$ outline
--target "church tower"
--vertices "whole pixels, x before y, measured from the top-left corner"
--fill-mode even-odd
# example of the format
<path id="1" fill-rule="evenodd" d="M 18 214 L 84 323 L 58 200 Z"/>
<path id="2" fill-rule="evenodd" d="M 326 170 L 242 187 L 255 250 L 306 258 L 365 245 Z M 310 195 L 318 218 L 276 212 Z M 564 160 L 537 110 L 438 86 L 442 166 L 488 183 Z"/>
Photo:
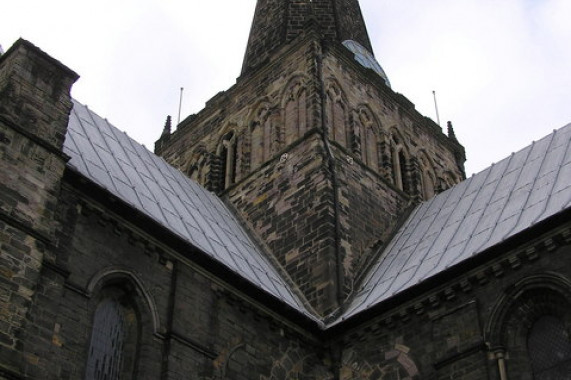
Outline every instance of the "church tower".
<path id="1" fill-rule="evenodd" d="M 172 133 L 169 124 L 156 144 L 155 152 L 222 198 L 244 222 L 272 260 L 277 262 L 317 315 L 324 317 L 336 315 L 344 301 L 358 288 L 361 276 L 412 206 L 464 179 L 464 150 L 450 130 L 446 136 L 439 125 L 418 113 L 411 102 L 391 89 L 388 78 L 374 57 L 358 0 L 258 0 L 241 74 L 234 86 L 212 98 L 198 114 L 189 116 Z M 228 244 L 212 235 L 212 239 L 222 245 Z"/>

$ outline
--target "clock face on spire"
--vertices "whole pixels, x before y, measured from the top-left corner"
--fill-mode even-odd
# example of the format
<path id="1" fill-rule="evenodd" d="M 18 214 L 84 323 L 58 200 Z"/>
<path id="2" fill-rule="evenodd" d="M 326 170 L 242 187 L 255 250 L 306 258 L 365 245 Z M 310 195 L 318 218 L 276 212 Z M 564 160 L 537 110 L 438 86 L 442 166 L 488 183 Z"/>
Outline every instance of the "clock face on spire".
<path id="1" fill-rule="evenodd" d="M 384 71 L 380 65 L 374 57 L 367 49 L 357 42 L 352 40 L 345 40 L 342 44 L 350 51 L 354 54 L 354 59 L 365 68 L 371 69 L 377 73 L 380 77 L 384 79 L 386 85 L 390 87 L 390 83 L 388 78 Z"/>

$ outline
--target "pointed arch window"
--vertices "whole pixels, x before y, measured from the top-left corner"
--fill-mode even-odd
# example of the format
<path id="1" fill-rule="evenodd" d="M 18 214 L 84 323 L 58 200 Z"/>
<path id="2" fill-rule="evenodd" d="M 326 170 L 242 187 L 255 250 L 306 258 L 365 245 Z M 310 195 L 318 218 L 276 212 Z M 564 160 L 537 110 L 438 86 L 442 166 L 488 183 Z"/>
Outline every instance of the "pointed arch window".
<path id="1" fill-rule="evenodd" d="M 396 135 L 393 135 L 392 138 L 391 150 L 393 171 L 393 178 L 395 186 L 403 191 L 407 191 L 406 181 L 407 167 L 407 157 L 400 139 Z"/>
<path id="2" fill-rule="evenodd" d="M 326 108 L 328 124 L 330 138 L 345 147 L 347 147 L 347 134 L 346 109 L 341 91 L 336 85 L 331 85 L 327 92 L 327 110 Z"/>
<path id="3" fill-rule="evenodd" d="M 276 121 L 278 115 L 274 110 L 270 108 L 269 104 L 265 104 L 259 108 L 256 117 L 251 125 L 251 130 L 250 141 L 251 145 L 250 160 L 250 164 L 251 170 L 254 170 L 267 161 L 278 148 L 279 142 L 279 133 Z"/>
<path id="4" fill-rule="evenodd" d="M 375 122 L 371 113 L 367 109 L 363 109 L 359 112 L 358 123 L 361 130 L 360 134 L 361 136 L 361 141 L 360 145 L 362 150 L 361 155 L 363 161 L 367 166 L 376 171 L 379 169 L 379 139 L 377 134 L 378 126 Z"/>
<path id="5" fill-rule="evenodd" d="M 424 200 L 428 200 L 432 198 L 436 193 L 436 182 L 433 167 L 425 152 L 421 154 L 420 161 L 420 174 L 421 184 L 422 196 Z"/>
<path id="6" fill-rule="evenodd" d="M 107 289 L 104 296 L 98 304 L 94 313 L 91 337 L 88 353 L 85 376 L 85 380 L 108 380 L 133 379 L 137 352 L 139 323 L 137 315 L 126 293 L 119 289 Z"/>
<path id="7" fill-rule="evenodd" d="M 285 109 L 285 143 L 288 145 L 296 140 L 304 134 L 307 130 L 307 115 L 306 92 L 304 87 L 297 81 L 289 90 L 286 97 L 284 109 Z"/>

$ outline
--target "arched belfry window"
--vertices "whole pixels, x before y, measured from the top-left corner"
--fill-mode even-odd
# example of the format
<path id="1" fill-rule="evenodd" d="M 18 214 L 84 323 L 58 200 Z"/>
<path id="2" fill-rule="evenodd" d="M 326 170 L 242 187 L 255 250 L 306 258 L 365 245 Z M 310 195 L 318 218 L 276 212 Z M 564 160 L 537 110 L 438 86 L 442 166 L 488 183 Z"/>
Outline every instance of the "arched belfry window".
<path id="1" fill-rule="evenodd" d="M 571 342 L 569 338 L 569 333 L 565 327 L 564 323 L 557 317 L 547 315 L 539 318 L 531 327 L 528 337 L 528 353 L 531 363 L 535 380 L 568 379 L 571 374 Z"/>
<path id="2" fill-rule="evenodd" d="M 94 313 L 90 342 L 87 354 L 85 380 L 114 380 L 133 379 L 136 365 L 137 352 L 139 336 L 139 319 L 127 293 L 119 288 L 109 288 L 104 291 Z"/>

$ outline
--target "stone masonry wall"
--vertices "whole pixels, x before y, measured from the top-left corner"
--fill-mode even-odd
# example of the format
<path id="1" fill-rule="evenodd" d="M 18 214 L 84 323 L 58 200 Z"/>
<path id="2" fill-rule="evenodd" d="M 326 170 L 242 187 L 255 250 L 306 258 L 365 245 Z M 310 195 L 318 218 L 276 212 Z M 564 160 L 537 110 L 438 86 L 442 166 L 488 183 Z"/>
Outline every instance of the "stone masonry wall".
<path id="1" fill-rule="evenodd" d="M 373 49 L 370 41 L 365 23 L 359 4 L 358 0 L 334 0 L 334 4 L 337 16 L 337 23 L 339 30 L 338 42 L 342 42 L 346 40 L 352 40 L 357 42 L 369 50 L 369 52 L 373 53 Z"/>
<path id="2" fill-rule="evenodd" d="M 460 166 L 456 155 L 461 146 L 442 133 L 441 128 L 418 113 L 410 102 L 402 100 L 402 95 L 396 94 L 382 82 L 381 78 L 371 71 L 364 71 L 369 75 L 365 76 L 363 70 L 356 70 L 357 64 L 351 61 L 350 54 L 340 54 L 339 50 L 332 47 L 325 56 L 323 66 L 326 90 L 334 88 L 341 93 L 338 96 L 346 109 L 346 134 L 351 135 L 359 123 L 364 124 L 359 119 L 364 112 L 370 120 L 366 121 L 374 130 L 378 145 L 378 173 L 390 182 L 395 182 L 391 172 L 392 163 L 390 157 L 382 157 L 390 154 L 391 136 L 398 137 L 408 159 L 418 161 L 425 156 L 436 179 L 442 180 L 451 175 L 455 181 L 447 186 L 457 183 L 464 178 L 463 170 Z M 366 148 L 362 140 L 357 141 L 348 141 L 344 144 L 339 144 L 345 149 L 347 154 L 357 160 L 365 161 L 363 155 L 358 154 Z M 359 149 L 355 150 L 355 144 L 360 144 Z"/>
<path id="3" fill-rule="evenodd" d="M 221 192 L 226 186 L 228 198 L 242 218 L 278 261 L 316 310 L 323 315 L 334 311 L 355 285 L 360 271 L 386 241 L 407 209 L 430 193 L 434 194 L 459 181 L 463 176 L 454 150 L 462 148 L 442 133 L 438 126 L 432 125 L 385 85 L 383 80 L 371 71 L 366 71 L 353 60 L 349 52 L 329 45 L 324 55 L 318 40 L 320 34 L 310 34 L 281 52 L 259 72 L 240 80 L 234 87 L 212 99 L 204 110 L 184 121 L 175 133 L 163 137 L 157 143 L 157 153 L 211 190 Z M 430 191 L 423 191 L 423 182 L 428 177 Z M 228 165 L 235 183 L 228 184 Z M 329 146 L 325 147 L 322 133 L 327 136 Z M 395 156 L 402 168 L 396 169 Z M 222 175 L 227 177 L 222 187 Z"/>
<path id="4" fill-rule="evenodd" d="M 401 105 L 397 96 L 377 78 L 364 78 L 361 68 L 353 62 L 349 61 L 335 49 L 327 50 L 323 64 L 324 89 L 326 94 L 326 127 L 335 161 L 337 199 L 339 208 L 339 221 L 341 228 L 339 239 L 343 276 L 343 297 L 347 296 L 354 287 L 364 267 L 388 240 L 402 218 L 406 216 L 406 211 L 423 198 L 422 171 L 429 171 L 434 181 L 432 192 L 438 192 L 437 183 L 442 183 L 451 176 L 457 181 L 464 177 L 456 159 L 455 151 L 449 147 L 456 145 L 436 127 L 425 128 L 425 120 L 416 111 L 406 108 L 408 104 Z M 398 188 L 393 158 L 395 148 L 393 135 L 398 136 L 401 147 L 406 153 L 406 176 L 402 177 L 403 187 Z M 421 160 L 430 166 L 420 166 Z M 377 76 L 372 72 L 367 72 L 372 76 Z"/>
<path id="5" fill-rule="evenodd" d="M 334 198 L 322 136 L 317 133 L 321 126 L 320 87 L 316 73 L 315 58 L 319 47 L 311 38 L 282 53 L 288 56 L 288 60 L 275 59 L 274 64 L 238 84 L 217 100 L 211 101 L 204 111 L 166 139 L 157 143 L 161 148 L 157 151 L 170 162 L 182 168 L 198 158 L 196 151 L 216 152 L 216 145 L 231 128 L 237 137 L 236 184 L 226 190 L 227 197 L 240 216 L 280 264 L 318 313 L 327 314 L 338 307 L 337 289 L 338 271 L 335 231 Z M 263 139 L 263 144 L 270 143 L 271 150 L 255 142 L 254 128 L 259 124 L 259 109 L 274 116 L 274 122 L 261 122 L 264 132 L 270 134 L 269 139 Z M 300 93 L 304 94 L 295 108 L 290 108 L 289 99 Z M 207 185 L 213 167 L 204 168 L 203 184 Z M 253 157 L 266 151 L 259 163 L 255 166 Z M 292 110 L 297 111 L 297 122 L 290 122 Z M 306 125 L 299 127 L 301 121 Z"/>
<path id="6" fill-rule="evenodd" d="M 326 379 L 329 372 L 318 340 L 311 334 L 262 308 L 234 287 L 214 277 L 191 261 L 195 253 L 187 251 L 177 252 L 123 219 L 104 206 L 92 202 L 72 186 L 66 185 L 59 213 L 63 227 L 57 235 L 63 244 L 59 252 L 57 269 L 42 272 L 41 284 L 32 301 L 32 315 L 38 327 L 25 332 L 23 346 L 29 356 L 24 373 L 31 379 L 83 379 L 92 330 L 93 315 L 107 288 L 112 287 L 123 289 L 136 307 L 140 327 L 136 365 L 137 379 L 217 379 L 230 378 L 240 380 L 286 378 L 304 375 L 312 379 Z"/>
<path id="7" fill-rule="evenodd" d="M 338 200 L 340 213 L 339 218 L 341 229 L 340 238 L 342 267 L 344 275 L 343 280 L 343 296 L 347 297 L 351 291 L 356 287 L 361 276 L 365 274 L 365 268 L 376 255 L 381 247 L 387 244 L 399 221 L 411 205 L 410 198 L 389 184 L 378 175 L 356 160 L 347 160 L 346 153 L 336 146 L 336 165 L 338 184 Z"/>
<path id="8" fill-rule="evenodd" d="M 71 106 L 69 91 L 77 75 L 26 41 L 20 40 L 0 58 L 0 315 L 0 376 L 20 376 L 27 365 L 37 360 L 37 355 L 23 349 L 25 334 L 42 328 L 32 313 L 32 300 L 37 294 L 40 284 L 40 277 L 46 265 L 54 260 L 54 238 L 56 206 L 66 159 L 61 150 Z"/>
<path id="9" fill-rule="evenodd" d="M 247 176 L 253 171 L 248 161 L 253 148 L 250 144 L 253 123 L 258 122 L 262 111 L 277 119 L 276 124 L 281 131 L 271 136 L 270 154 L 264 157 L 266 161 L 285 152 L 286 131 L 284 129 L 285 107 L 292 85 L 298 84 L 309 91 L 305 107 L 309 119 L 314 111 L 311 107 L 311 97 L 315 96 L 313 65 L 311 61 L 313 49 L 312 45 L 304 44 L 302 48 L 294 53 L 289 50 L 287 52 L 291 59 L 279 60 L 254 76 L 240 81 L 226 92 L 222 92 L 210 100 L 202 111 L 183 120 L 174 133 L 160 139 L 156 144 L 155 153 L 162 157 L 172 165 L 187 173 L 189 168 L 198 162 L 201 155 L 209 157 L 215 155 L 220 142 L 228 132 L 234 131 L 243 150 L 242 154 L 245 158 L 238 158 L 236 183 Z M 207 166 L 204 170 L 208 177 L 210 170 Z M 206 180 L 200 182 L 206 186 Z"/>
<path id="10" fill-rule="evenodd" d="M 543 315 L 555 315 L 570 327 L 571 300 L 550 299 L 550 292 L 569 295 L 571 281 L 571 248 L 567 231 L 561 235 L 551 234 L 539 238 L 525 246 L 521 246 L 499 255 L 493 260 L 468 272 L 450 276 L 435 288 L 386 311 L 381 311 L 361 326 L 344 332 L 341 340 L 337 342 L 341 350 L 340 379 L 452 379 L 474 380 L 488 378 L 494 380 L 500 380 L 498 358 L 504 358 L 508 378 L 523 379 L 532 379 L 527 338 L 531 326 Z M 512 312 L 520 333 L 509 332 L 498 343 L 491 332 L 497 322 L 498 310 L 508 310 L 506 320 Z M 517 298 L 526 298 L 526 302 L 520 304 Z M 515 308 L 505 307 L 511 303 L 519 305 Z M 542 295 L 534 298 L 536 293 Z M 529 312 L 525 318 L 520 317 Z"/>
<path id="11" fill-rule="evenodd" d="M 340 43 L 348 39 L 355 40 L 372 52 L 372 49 L 362 14 L 357 0 L 311 0 L 300 1 L 284 0 L 279 1 L 271 0 L 258 1 L 247 47 L 242 72 L 243 74 L 256 68 L 267 60 L 280 47 L 292 41 L 305 31 L 308 23 L 312 22 L 316 23 L 323 38 Z"/>
<path id="12" fill-rule="evenodd" d="M 269 57 L 267 54 L 283 43 L 285 32 L 285 26 L 283 22 L 286 18 L 288 3 L 282 0 L 265 0 L 258 1 L 251 29 L 245 56 L 242 71 L 243 74 L 249 69 L 257 66 Z"/>
<path id="13" fill-rule="evenodd" d="M 301 144 L 292 147 L 287 154 L 287 158 L 277 162 L 270 162 L 257 173 L 231 190 L 228 195 L 230 201 L 269 249 L 313 307 L 325 315 L 337 305 L 335 289 L 337 279 L 335 249 L 335 228 L 333 191 L 325 160 L 325 154 L 320 136 L 315 133 Z"/>

